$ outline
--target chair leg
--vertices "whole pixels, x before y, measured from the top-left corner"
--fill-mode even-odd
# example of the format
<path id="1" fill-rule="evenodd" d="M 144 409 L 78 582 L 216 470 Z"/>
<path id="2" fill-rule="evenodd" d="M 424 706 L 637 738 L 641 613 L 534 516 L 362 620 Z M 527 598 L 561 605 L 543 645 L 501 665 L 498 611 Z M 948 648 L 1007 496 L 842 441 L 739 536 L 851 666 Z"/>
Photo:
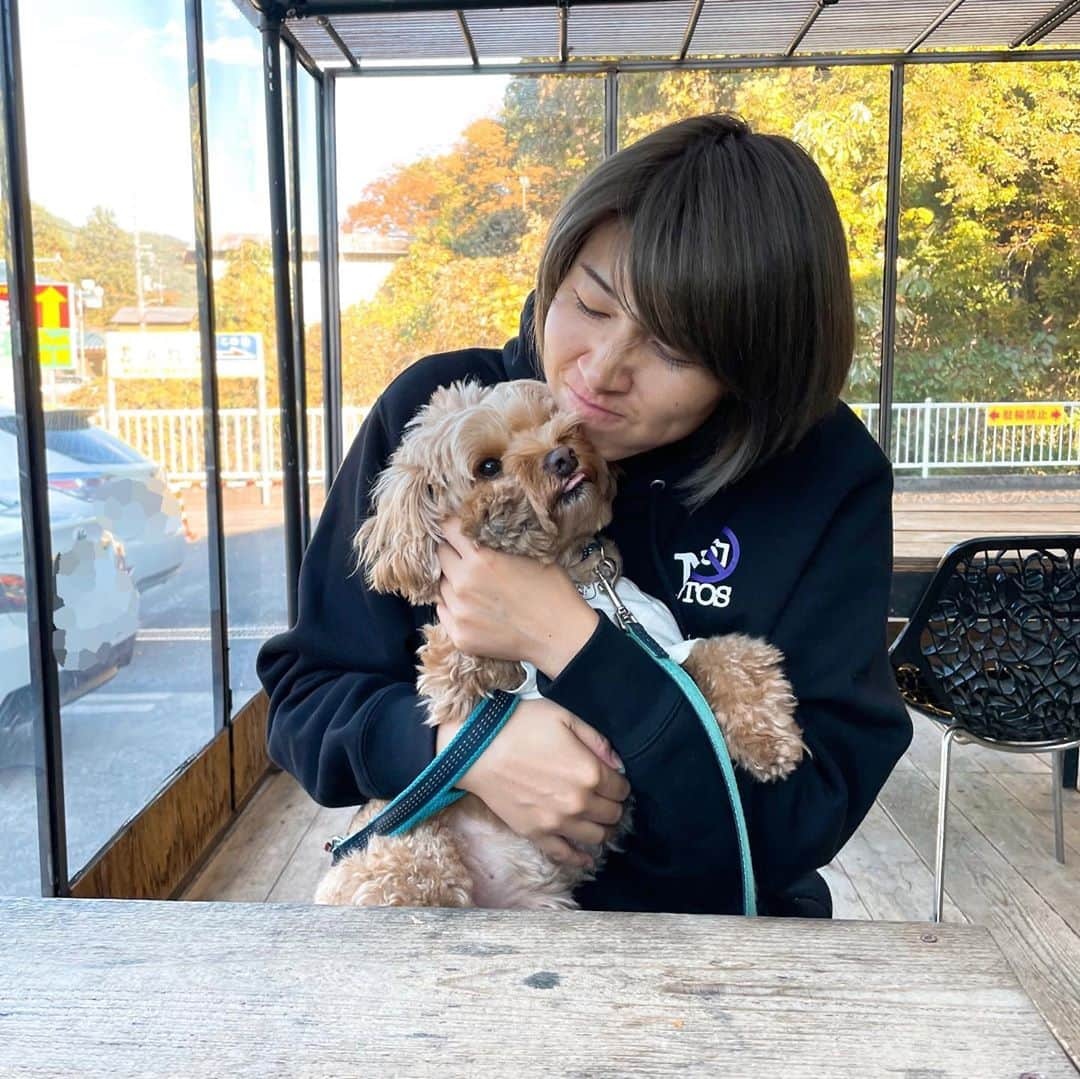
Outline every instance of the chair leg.
<path id="1" fill-rule="evenodd" d="M 1065 854 L 1063 828 L 1063 779 L 1064 751 L 1052 752 L 1052 797 L 1055 839 L 1055 853 L 1057 861 L 1061 864 L 1065 864 Z"/>
<path id="2" fill-rule="evenodd" d="M 944 734 L 942 741 L 939 786 L 939 799 L 935 862 L 935 884 L 933 914 L 934 922 L 942 922 L 942 914 L 944 890 L 944 865 L 946 834 L 949 779 L 950 754 L 952 743 L 958 732 L 957 727 L 949 727 Z"/>

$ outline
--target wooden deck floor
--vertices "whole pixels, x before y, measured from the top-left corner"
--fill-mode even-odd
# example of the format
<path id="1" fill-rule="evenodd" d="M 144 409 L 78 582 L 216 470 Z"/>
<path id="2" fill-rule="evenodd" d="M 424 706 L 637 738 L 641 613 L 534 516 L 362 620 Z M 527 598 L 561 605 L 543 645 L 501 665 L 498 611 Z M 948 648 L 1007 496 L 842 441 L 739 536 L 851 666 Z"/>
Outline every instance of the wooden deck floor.
<path id="1" fill-rule="evenodd" d="M 946 920 L 987 925 L 1053 1030 L 1080 1067 L 1080 792 L 1065 791 L 1067 865 L 1058 865 L 1053 854 L 1049 762 L 1043 758 L 996 754 L 974 746 L 955 747 L 946 878 Z M 939 737 L 931 722 L 916 716 L 916 738 L 857 833 L 825 872 L 834 896 L 835 916 L 840 919 L 929 920 L 931 909 Z M 327 861 L 323 842 L 346 828 L 352 810 L 317 807 L 288 774 L 279 773 L 267 780 L 183 898 L 193 900 L 308 902 Z"/>

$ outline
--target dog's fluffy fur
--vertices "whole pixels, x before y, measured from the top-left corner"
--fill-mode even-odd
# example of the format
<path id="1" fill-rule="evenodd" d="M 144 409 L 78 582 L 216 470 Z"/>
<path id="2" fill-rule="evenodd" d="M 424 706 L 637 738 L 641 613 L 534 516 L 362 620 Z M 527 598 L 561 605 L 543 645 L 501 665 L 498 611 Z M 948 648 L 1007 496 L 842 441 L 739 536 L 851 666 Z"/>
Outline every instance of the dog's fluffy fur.
<path id="1" fill-rule="evenodd" d="M 610 522 L 615 483 L 606 464 L 584 436 L 577 419 L 558 411 L 545 384 L 525 379 L 486 387 L 464 382 L 439 390 L 408 426 L 402 442 L 373 488 L 373 512 L 354 538 L 358 562 L 373 590 L 397 593 L 416 605 L 436 602 L 441 571 L 436 553 L 442 520 L 457 515 L 464 533 L 481 545 L 562 565 L 578 585 L 592 581 L 599 554 L 581 559 L 586 543 Z M 585 869 L 554 864 L 530 841 L 515 834 L 476 797 L 469 795 L 403 836 L 373 838 L 366 850 L 346 858 L 324 875 L 314 901 L 329 904 L 527 908 L 573 908 L 572 890 L 590 875 Z M 698 642 L 684 665 L 712 707 L 734 762 L 764 781 L 782 778 L 798 765 L 805 747 L 793 717 L 795 701 L 783 672 L 780 653 L 766 642 L 733 633 Z M 478 700 L 498 689 L 514 690 L 525 675 L 519 663 L 463 655 L 437 623 L 425 627 L 417 684 L 433 726 L 466 718 Z M 552 467 L 549 455 L 561 446 L 571 449 L 577 462 L 573 474 Z M 357 813 L 349 830 L 357 830 L 386 804 L 372 801 Z M 605 540 L 605 553 L 619 565 L 618 553 Z M 625 812 L 621 832 L 629 826 Z"/>

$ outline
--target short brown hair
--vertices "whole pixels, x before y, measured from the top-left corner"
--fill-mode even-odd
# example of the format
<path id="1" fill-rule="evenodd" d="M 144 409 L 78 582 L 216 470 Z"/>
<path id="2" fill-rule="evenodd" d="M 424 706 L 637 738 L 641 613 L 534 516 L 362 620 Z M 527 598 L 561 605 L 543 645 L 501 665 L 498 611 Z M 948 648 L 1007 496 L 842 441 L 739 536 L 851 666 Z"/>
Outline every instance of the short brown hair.
<path id="1" fill-rule="evenodd" d="M 700 504 L 768 458 L 795 445 L 813 424 L 834 409 L 853 360 L 854 309 L 845 235 L 834 200 L 821 172 L 805 151 L 784 136 L 756 134 L 738 117 L 717 113 L 668 125 L 606 159 L 571 193 L 552 221 L 538 271 L 534 327 L 539 351 L 543 354 L 543 327 L 552 299 L 593 230 L 612 219 L 625 225 L 627 240 L 619 266 L 620 289 L 632 297 L 635 315 L 645 329 L 670 348 L 704 363 L 721 381 L 726 393 L 708 421 L 716 430 L 716 448 L 710 460 L 684 482 L 690 506 Z"/>

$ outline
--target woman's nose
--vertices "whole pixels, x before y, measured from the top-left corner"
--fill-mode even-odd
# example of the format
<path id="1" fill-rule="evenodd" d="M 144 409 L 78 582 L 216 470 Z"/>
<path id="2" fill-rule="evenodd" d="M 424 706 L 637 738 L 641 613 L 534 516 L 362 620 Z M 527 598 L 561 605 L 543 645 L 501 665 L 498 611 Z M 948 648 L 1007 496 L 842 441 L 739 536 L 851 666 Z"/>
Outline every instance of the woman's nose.
<path id="1" fill-rule="evenodd" d="M 632 345 L 619 341 L 606 341 L 591 350 L 588 355 L 579 359 L 578 367 L 586 388 L 593 393 L 620 393 L 628 391 L 632 382 L 632 375 L 628 355 Z"/>
<path id="2" fill-rule="evenodd" d="M 543 467 L 545 471 L 561 479 L 567 478 L 577 470 L 578 460 L 576 454 L 572 448 L 565 446 L 559 446 L 548 453 L 544 458 Z"/>

